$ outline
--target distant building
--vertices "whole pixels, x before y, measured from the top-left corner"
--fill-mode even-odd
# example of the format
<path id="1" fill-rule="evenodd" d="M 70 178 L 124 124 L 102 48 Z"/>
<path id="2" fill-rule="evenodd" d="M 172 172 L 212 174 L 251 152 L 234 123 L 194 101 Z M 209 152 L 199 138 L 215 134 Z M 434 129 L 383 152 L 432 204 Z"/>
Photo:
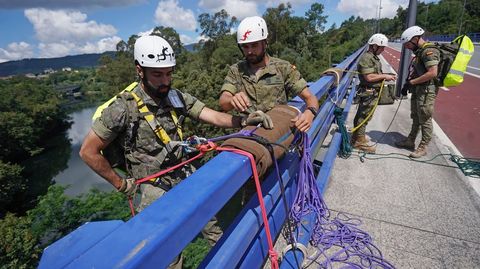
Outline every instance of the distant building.
<path id="1" fill-rule="evenodd" d="M 43 74 L 51 74 L 56 72 L 51 68 L 46 68 L 45 70 L 44 68 Z"/>
<path id="2" fill-rule="evenodd" d="M 64 67 L 63 66 L 62 71 L 69 72 L 73 71 L 72 70 L 72 68 L 68 67 Z"/>
<path id="3" fill-rule="evenodd" d="M 57 86 L 56 91 L 58 91 L 60 96 L 64 98 L 80 98 L 82 95 L 81 91 L 80 93 L 81 85 L 69 85 L 71 86 L 58 87 Z"/>

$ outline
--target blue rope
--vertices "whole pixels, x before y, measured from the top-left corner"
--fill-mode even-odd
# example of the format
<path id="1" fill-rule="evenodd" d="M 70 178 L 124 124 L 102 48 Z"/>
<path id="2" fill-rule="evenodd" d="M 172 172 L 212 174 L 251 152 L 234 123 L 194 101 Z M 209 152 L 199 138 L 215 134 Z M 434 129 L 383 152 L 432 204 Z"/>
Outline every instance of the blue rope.
<path id="1" fill-rule="evenodd" d="M 381 251 L 373 244 L 373 240 L 369 234 L 359 228 L 361 220 L 349 217 L 344 214 L 338 214 L 332 219 L 331 214 L 324 201 L 316 183 L 311 158 L 308 134 L 302 133 L 302 140 L 303 149 L 297 181 L 298 181 L 298 186 L 293 205 L 289 216 L 295 225 L 299 227 L 302 218 L 311 213 L 316 213 L 316 218 L 311 239 L 311 244 L 317 248 L 318 254 L 314 257 L 307 258 L 319 264 L 321 268 L 333 268 L 334 265 L 346 265 L 338 268 L 379 268 L 390 269 L 395 267 L 383 258 Z M 322 258 L 321 262 L 316 260 Z"/>
<path id="2" fill-rule="evenodd" d="M 335 119 L 342 137 L 339 154 L 340 157 L 345 159 L 350 157 L 352 153 L 352 147 L 350 143 L 350 140 L 348 132 L 345 126 L 345 121 L 343 117 L 343 111 L 340 107 L 336 107 L 334 111 Z"/>
<path id="3" fill-rule="evenodd" d="M 465 176 L 469 176 L 477 178 L 480 178 L 480 159 L 466 158 L 456 155 L 452 155 L 450 159 L 455 163 L 456 163 L 461 170 L 464 174 Z"/>

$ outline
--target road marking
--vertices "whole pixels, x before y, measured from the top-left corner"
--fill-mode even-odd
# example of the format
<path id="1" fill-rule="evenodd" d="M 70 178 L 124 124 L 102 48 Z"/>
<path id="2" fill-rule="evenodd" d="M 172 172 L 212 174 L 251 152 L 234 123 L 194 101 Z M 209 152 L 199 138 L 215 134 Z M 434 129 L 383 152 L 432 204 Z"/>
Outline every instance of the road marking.
<path id="1" fill-rule="evenodd" d="M 477 78 L 480 78 L 480 75 L 474 74 L 469 72 L 465 72 L 466 74 Z"/>
<path id="2" fill-rule="evenodd" d="M 478 68 L 471 66 L 466 66 L 469 68 L 477 70 L 480 70 L 480 68 Z"/>

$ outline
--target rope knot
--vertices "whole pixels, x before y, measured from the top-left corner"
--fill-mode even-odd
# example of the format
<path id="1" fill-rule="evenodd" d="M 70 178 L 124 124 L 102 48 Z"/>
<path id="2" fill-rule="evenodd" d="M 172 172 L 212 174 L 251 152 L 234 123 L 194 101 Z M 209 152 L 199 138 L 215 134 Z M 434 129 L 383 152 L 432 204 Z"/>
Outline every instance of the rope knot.
<path id="1" fill-rule="evenodd" d="M 274 249 L 270 249 L 269 252 L 270 260 L 271 264 L 271 268 L 276 269 L 280 268 L 279 267 L 278 260 L 278 254 Z"/>
<path id="2" fill-rule="evenodd" d="M 197 148 L 200 152 L 205 153 L 211 151 L 216 150 L 218 146 L 214 142 L 210 141 L 207 141 L 207 142 L 203 144 L 197 145 Z"/>

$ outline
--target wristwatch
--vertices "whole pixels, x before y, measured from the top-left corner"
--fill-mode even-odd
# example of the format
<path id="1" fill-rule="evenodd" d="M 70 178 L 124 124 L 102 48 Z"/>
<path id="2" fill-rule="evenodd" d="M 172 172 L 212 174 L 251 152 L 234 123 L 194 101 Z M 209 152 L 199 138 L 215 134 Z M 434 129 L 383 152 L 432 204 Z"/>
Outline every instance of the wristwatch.
<path id="1" fill-rule="evenodd" d="M 315 118 L 317 116 L 318 112 L 316 108 L 314 107 L 307 107 L 307 109 L 311 111 Z"/>

